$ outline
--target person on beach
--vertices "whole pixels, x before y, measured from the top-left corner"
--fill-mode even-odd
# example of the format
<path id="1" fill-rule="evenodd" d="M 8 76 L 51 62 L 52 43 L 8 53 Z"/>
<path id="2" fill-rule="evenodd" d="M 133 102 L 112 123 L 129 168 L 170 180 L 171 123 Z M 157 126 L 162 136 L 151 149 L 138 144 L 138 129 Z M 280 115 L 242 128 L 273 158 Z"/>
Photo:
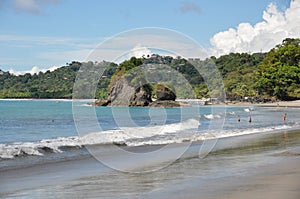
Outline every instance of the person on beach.
<path id="1" fill-rule="evenodd" d="M 284 124 L 286 121 L 287 114 L 285 112 L 282 117 Z"/>
<path id="2" fill-rule="evenodd" d="M 251 114 L 249 117 L 249 120 L 248 120 L 250 124 L 252 121 Z"/>
<path id="3" fill-rule="evenodd" d="M 240 115 L 238 115 L 238 122 L 240 122 Z"/>

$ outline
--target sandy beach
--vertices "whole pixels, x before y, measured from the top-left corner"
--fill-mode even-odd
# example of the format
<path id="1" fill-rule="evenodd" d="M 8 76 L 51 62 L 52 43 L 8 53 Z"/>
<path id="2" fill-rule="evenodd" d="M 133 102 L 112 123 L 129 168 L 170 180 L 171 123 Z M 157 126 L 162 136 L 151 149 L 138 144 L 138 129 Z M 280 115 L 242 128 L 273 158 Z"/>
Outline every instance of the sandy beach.
<path id="1" fill-rule="evenodd" d="M 300 183 L 300 149 L 299 145 L 300 137 L 300 130 L 294 130 L 285 132 L 247 135 L 239 136 L 234 139 L 226 138 L 219 140 L 214 151 L 204 158 L 197 158 L 198 145 L 191 146 L 187 154 L 169 166 L 151 173 L 125 173 L 108 168 L 97 161 L 91 156 L 85 156 L 78 159 L 39 165 L 32 167 L 7 170 L 1 172 L 0 198 L 106 198 L 181 198 L 228 199 L 251 198 L 298 199 L 300 195 L 299 187 Z M 117 159 L 124 164 L 125 159 Z M 137 151 L 146 149 L 138 147 Z"/>
<path id="2" fill-rule="evenodd" d="M 270 107 L 284 107 L 299 108 L 300 106 L 300 100 L 295 100 L 293 101 L 280 101 L 276 102 L 262 103 L 257 103 L 241 102 L 228 102 L 227 105 L 231 106 L 253 106 Z"/>
<path id="3" fill-rule="evenodd" d="M 208 180 L 204 183 L 193 184 L 189 188 L 175 192 L 171 194 L 166 194 L 163 198 L 187 198 L 196 199 L 200 198 L 207 199 L 255 199 L 264 199 L 268 198 L 277 199 L 300 199 L 300 193 L 299 189 L 300 185 L 300 152 L 292 152 L 291 150 L 288 154 L 294 154 L 292 155 L 278 155 L 276 160 L 272 165 L 257 167 L 255 172 L 251 169 L 248 170 L 248 175 L 239 176 L 239 175 L 218 179 Z"/>
<path id="4" fill-rule="evenodd" d="M 297 108 L 295 107 L 299 108 L 300 106 L 300 100 L 297 100 L 293 101 L 282 101 L 271 103 L 259 104 L 259 106 L 270 107 L 293 107 Z"/>

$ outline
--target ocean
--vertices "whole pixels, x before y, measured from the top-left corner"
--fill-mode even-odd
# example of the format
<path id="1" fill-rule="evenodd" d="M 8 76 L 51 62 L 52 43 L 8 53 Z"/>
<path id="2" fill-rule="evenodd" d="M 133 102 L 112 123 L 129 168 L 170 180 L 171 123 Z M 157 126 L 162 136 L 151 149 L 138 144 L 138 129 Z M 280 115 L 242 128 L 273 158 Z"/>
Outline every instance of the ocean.
<path id="1" fill-rule="evenodd" d="M 267 161 L 272 163 L 272 158 L 264 155 L 276 151 L 280 152 L 288 147 L 293 147 L 299 144 L 300 111 L 296 108 L 247 106 L 204 106 L 193 103 L 192 107 L 172 108 L 113 107 L 97 107 L 89 106 L 87 101 L 55 100 L 0 100 L 0 198 L 80 198 L 84 197 L 93 198 L 157 198 L 157 194 L 161 194 L 168 198 L 168 194 L 163 190 L 181 190 L 187 181 L 197 182 L 201 179 L 213 179 L 233 175 L 242 175 L 248 167 L 254 168 Z M 288 146 L 284 145 L 286 132 L 296 139 L 289 140 Z M 285 123 L 281 117 L 287 112 L 287 118 Z"/>

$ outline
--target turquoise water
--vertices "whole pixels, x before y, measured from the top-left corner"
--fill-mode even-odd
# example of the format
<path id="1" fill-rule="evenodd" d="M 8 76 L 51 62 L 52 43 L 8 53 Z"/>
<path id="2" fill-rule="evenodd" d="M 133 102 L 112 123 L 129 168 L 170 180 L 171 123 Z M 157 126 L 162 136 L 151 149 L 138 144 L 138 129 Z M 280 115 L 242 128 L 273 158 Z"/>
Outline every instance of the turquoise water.
<path id="1" fill-rule="evenodd" d="M 300 113 L 299 109 L 285 108 L 240 107 L 200 106 L 181 108 L 160 109 L 156 108 L 120 107 L 89 107 L 86 102 L 74 103 L 62 100 L 0 100 L 0 198 L 158 198 L 164 195 L 168 198 L 173 197 L 172 193 L 178 192 L 186 194 L 190 188 L 203 185 L 215 190 L 216 184 L 204 184 L 209 180 L 249 175 L 262 166 L 266 167 L 275 161 L 273 154 L 281 152 L 290 147 L 299 146 L 299 132 L 295 134 L 285 132 L 294 129 L 299 129 L 299 123 Z M 218 138 L 211 153 L 205 158 L 197 156 L 206 142 Z M 171 157 L 189 142 L 193 142 L 179 159 Z M 79 121 L 83 121 L 86 128 L 84 133 L 78 132 L 74 117 Z M 84 114 L 89 111 L 95 111 L 97 118 L 97 129 L 92 122 L 92 118 Z M 120 172 L 114 165 L 118 165 L 124 168 L 133 167 L 133 172 Z M 135 168 L 147 171 L 151 166 L 158 169 L 152 172 L 135 173 Z M 283 113 L 287 113 L 287 123 L 282 122 Z M 160 151 L 161 147 L 171 143 L 170 148 Z M 92 155 L 84 146 L 89 149 L 96 149 Z M 107 157 L 104 161 L 95 158 L 103 156 Z M 119 148 L 130 153 L 118 153 Z M 152 151 L 157 151 L 156 155 L 148 156 Z M 248 116 L 252 116 L 252 123 L 248 122 Z M 73 110 L 80 110 L 73 116 Z M 165 164 L 166 160 L 171 160 L 170 164 Z M 132 157 L 131 154 L 142 155 Z M 148 163 L 148 157 L 153 158 Z M 237 120 L 239 114 L 241 121 Z M 96 131 L 101 126 L 101 131 Z"/>
<path id="2" fill-rule="evenodd" d="M 32 142 L 48 138 L 54 138 L 62 136 L 72 136 L 76 135 L 76 130 L 74 124 L 72 112 L 72 103 L 68 101 L 56 101 L 34 100 L 0 100 L 0 113 L 1 111 L 0 120 L 0 143 L 19 142 Z"/>
<path id="3" fill-rule="evenodd" d="M 245 107 L 197 106 L 182 108 L 171 108 L 163 109 L 159 108 L 123 107 L 96 107 L 88 106 L 86 101 L 72 104 L 72 101 L 62 100 L 0 100 L 0 160 L 13 159 L 17 157 L 29 155 L 38 156 L 51 152 L 59 153 L 61 158 L 69 149 L 75 147 L 80 148 L 85 145 L 104 144 L 118 144 L 132 146 L 155 145 L 177 143 L 189 141 L 197 141 L 206 139 L 226 137 L 247 134 L 294 128 L 298 128 L 300 115 L 298 109 L 280 108 Z M 74 120 L 73 110 L 77 107 L 80 111 L 76 118 L 80 117 L 87 111 L 95 111 L 97 116 L 96 120 L 97 124 L 89 124 L 92 120 L 88 117 L 85 123 L 84 133 L 77 129 Z M 282 117 L 282 113 L 287 113 L 287 122 L 283 124 Z M 250 115 L 252 118 L 252 123 L 247 122 Z M 74 156 L 81 150 L 73 150 Z M 239 114 L 241 122 L 236 121 Z M 97 129 L 92 127 L 97 125 Z"/>

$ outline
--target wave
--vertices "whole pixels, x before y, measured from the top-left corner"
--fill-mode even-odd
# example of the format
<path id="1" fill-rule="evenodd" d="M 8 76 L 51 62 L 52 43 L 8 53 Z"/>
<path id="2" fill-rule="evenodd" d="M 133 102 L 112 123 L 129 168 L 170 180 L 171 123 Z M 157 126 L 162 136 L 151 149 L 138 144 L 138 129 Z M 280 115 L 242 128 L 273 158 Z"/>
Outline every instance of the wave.
<path id="1" fill-rule="evenodd" d="M 198 120 L 190 119 L 189 120 L 179 123 L 158 126 L 140 127 L 133 127 L 116 130 L 111 130 L 91 133 L 83 136 L 61 137 L 54 139 L 46 139 L 36 142 L 18 142 L 7 144 L 0 144 L 0 159 L 12 159 L 19 156 L 26 156 L 30 155 L 35 156 L 42 156 L 48 153 L 62 153 L 67 148 L 80 148 L 84 146 L 115 144 L 118 145 L 134 146 L 157 145 L 161 145 L 188 142 L 199 141 L 207 139 L 218 139 L 220 138 L 237 136 L 249 134 L 269 132 L 274 131 L 280 131 L 299 127 L 298 125 L 294 124 L 244 129 L 218 130 L 205 130 L 199 131 L 198 128 L 200 124 Z"/>
<path id="2" fill-rule="evenodd" d="M 246 112 L 249 112 L 254 111 L 254 107 L 248 107 L 250 108 L 246 108 L 242 109 Z"/>
<path id="3" fill-rule="evenodd" d="M 204 115 L 204 118 L 211 120 L 215 119 L 219 119 L 223 117 L 222 116 L 221 114 L 206 114 L 208 115 Z"/>
<path id="4" fill-rule="evenodd" d="M 15 157 L 22 156 L 31 155 L 42 156 L 48 152 L 59 153 L 63 152 L 61 148 L 72 147 L 81 147 L 89 145 L 110 144 L 126 145 L 130 140 L 143 139 L 151 139 L 151 137 L 160 136 L 166 136 L 171 134 L 175 134 L 183 131 L 190 130 L 196 130 L 200 124 L 198 120 L 190 119 L 185 121 L 178 123 L 163 125 L 152 126 L 144 127 L 129 127 L 118 130 L 110 130 L 99 132 L 90 133 L 86 135 L 81 136 L 61 137 L 54 139 L 46 139 L 36 142 L 18 142 L 7 144 L 0 144 L 0 158 L 5 159 L 11 159 Z"/>

